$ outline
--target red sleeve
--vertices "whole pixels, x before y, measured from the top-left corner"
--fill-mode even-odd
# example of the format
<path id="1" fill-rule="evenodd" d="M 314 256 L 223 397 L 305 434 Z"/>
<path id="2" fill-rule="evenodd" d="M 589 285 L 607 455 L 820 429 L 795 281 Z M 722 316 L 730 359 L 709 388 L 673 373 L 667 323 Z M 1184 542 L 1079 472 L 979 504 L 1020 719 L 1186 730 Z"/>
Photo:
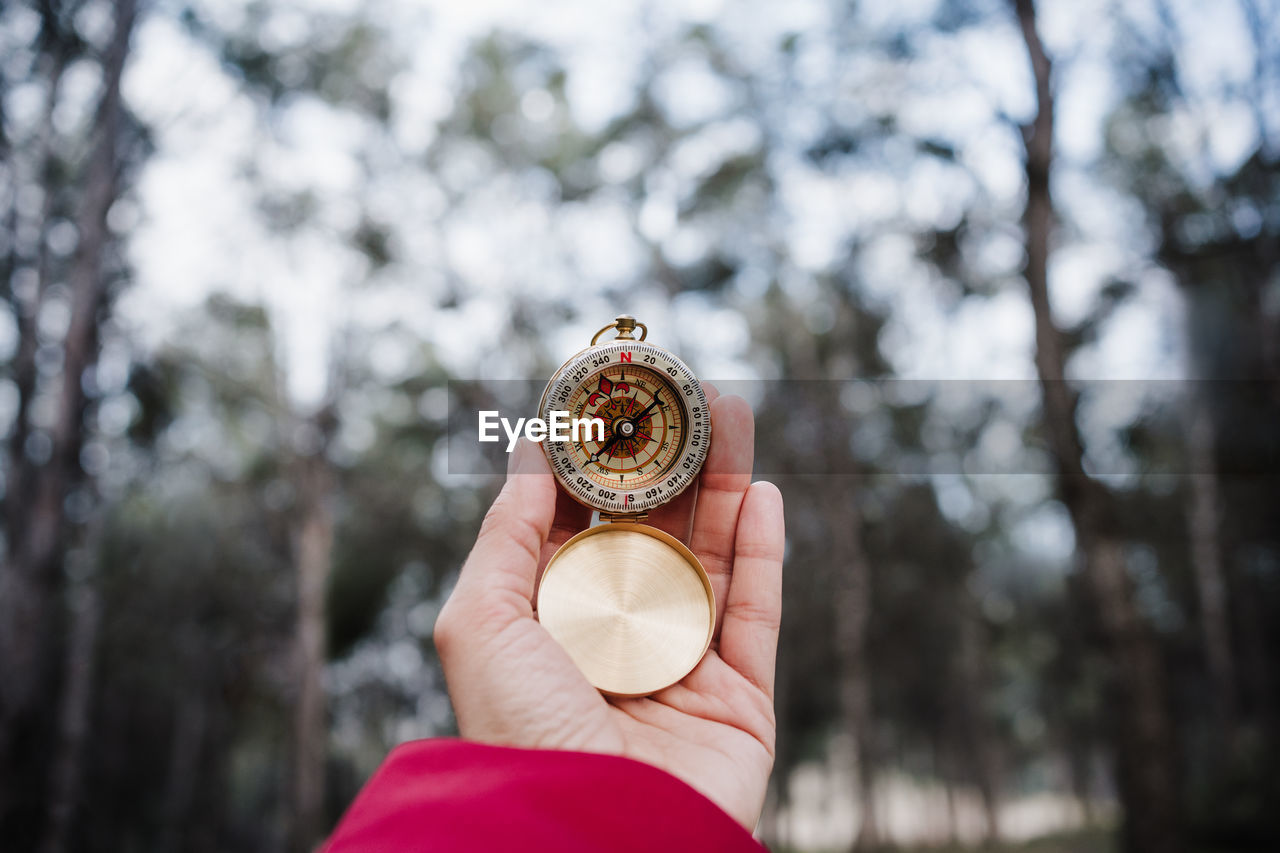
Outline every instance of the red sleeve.
<path id="1" fill-rule="evenodd" d="M 630 759 L 596 754 L 490 746 L 459 740 L 435 739 L 408 743 L 395 749 L 358 795 L 324 848 L 322 853 L 368 853 L 426 851 L 437 853 L 482 853 L 520 849 L 564 853 L 650 853 L 654 850 L 738 853 L 764 853 L 764 848 L 738 823 L 700 793 L 662 770 Z"/>

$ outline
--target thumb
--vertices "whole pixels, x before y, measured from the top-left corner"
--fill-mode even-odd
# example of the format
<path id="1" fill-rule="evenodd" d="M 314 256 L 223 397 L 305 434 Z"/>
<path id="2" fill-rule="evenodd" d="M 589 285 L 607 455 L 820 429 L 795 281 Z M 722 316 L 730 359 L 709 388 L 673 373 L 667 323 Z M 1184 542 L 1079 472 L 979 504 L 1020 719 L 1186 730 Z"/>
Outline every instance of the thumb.
<path id="1" fill-rule="evenodd" d="M 543 450 L 537 443 L 521 438 L 508 461 L 507 481 L 486 515 L 473 548 L 461 571 L 454 595 L 473 606 L 482 606 L 489 619 L 495 614 L 491 607 L 498 607 L 511 618 L 532 616 L 532 601 L 541 549 L 548 537 L 556 507 L 556 487 Z"/>

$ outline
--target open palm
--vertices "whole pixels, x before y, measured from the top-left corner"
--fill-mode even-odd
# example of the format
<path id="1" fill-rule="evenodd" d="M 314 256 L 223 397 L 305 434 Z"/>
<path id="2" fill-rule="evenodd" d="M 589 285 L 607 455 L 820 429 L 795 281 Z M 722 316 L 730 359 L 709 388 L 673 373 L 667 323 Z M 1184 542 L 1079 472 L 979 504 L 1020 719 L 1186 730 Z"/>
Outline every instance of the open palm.
<path id="1" fill-rule="evenodd" d="M 709 573 L 719 609 L 711 649 L 697 667 L 677 684 L 646 698 L 607 698 L 598 693 L 536 619 L 532 604 L 540 574 L 556 549 L 590 522 L 590 511 L 566 496 L 556 485 L 540 447 L 523 441 L 513 455 L 507 483 L 489 511 L 454 591 L 436 623 L 435 637 L 462 736 L 478 740 L 521 747 L 563 749 L 623 755 L 660 767 L 695 787 L 750 830 L 760 815 L 774 752 L 773 680 L 779 619 L 783 530 L 781 494 L 769 483 L 750 484 L 754 428 L 749 407 L 739 397 L 712 399 L 712 447 L 697 486 L 651 515 L 648 522 L 687 542 Z"/>

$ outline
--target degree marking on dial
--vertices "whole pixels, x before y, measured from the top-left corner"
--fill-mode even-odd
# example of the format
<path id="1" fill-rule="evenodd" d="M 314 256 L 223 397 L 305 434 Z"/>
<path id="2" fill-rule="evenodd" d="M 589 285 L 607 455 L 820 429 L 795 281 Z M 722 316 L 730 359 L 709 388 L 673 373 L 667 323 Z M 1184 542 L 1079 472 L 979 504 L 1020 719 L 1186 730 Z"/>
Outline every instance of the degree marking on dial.
<path id="1" fill-rule="evenodd" d="M 552 379 L 547 399 L 559 402 L 579 417 L 590 417 L 597 406 L 609 406 L 609 410 L 599 413 L 610 427 L 617 425 L 620 416 L 637 427 L 631 439 L 606 450 L 591 466 L 592 444 L 600 451 L 602 445 L 592 440 L 550 448 L 560 463 L 554 470 L 567 490 L 580 500 L 600 510 L 649 509 L 667 502 L 694 480 L 706 456 L 707 401 L 690 370 L 677 358 L 659 348 L 640 344 L 646 363 L 635 370 L 622 366 L 624 349 L 614 344 L 568 360 Z M 695 445 L 684 440 L 681 429 L 691 417 L 695 435 L 704 439 Z M 607 404 L 600 381 L 603 377 L 622 385 L 609 395 L 616 403 Z M 605 488 L 598 492 L 575 482 L 574 475 L 583 475 Z M 585 405 L 588 394 L 596 394 L 596 405 Z M 659 403 L 651 408 L 639 397 L 644 390 L 645 399 Z M 618 483 L 605 476 L 617 473 Z M 637 413 L 643 409 L 646 413 L 642 419 Z M 691 383 L 696 391 L 687 390 Z"/>

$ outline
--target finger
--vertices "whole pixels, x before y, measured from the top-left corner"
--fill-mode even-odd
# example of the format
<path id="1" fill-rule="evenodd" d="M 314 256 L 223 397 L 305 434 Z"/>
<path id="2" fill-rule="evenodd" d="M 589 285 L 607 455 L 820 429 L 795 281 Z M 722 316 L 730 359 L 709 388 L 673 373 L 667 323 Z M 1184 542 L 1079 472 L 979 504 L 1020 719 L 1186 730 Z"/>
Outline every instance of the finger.
<path id="1" fill-rule="evenodd" d="M 541 552 L 549 534 L 556 508 L 556 487 L 542 449 L 533 442 L 521 438 L 509 459 L 507 481 L 486 515 L 473 548 L 462 569 L 453 597 L 464 603 L 488 602 L 509 613 L 513 618 L 532 615 L 531 603 Z"/>
<path id="2" fill-rule="evenodd" d="M 662 505 L 650 512 L 646 523 L 663 530 L 687 544 L 691 537 L 698 486 L 696 480 L 673 500 Z M 701 383 L 709 407 L 719 396 L 719 392 L 712 383 L 703 381 Z"/>
<path id="3" fill-rule="evenodd" d="M 717 637 L 724 610 L 725 598 L 733 565 L 733 548 L 741 502 L 750 484 L 754 444 L 754 423 L 751 408 L 741 397 L 731 395 L 718 398 L 711 408 L 711 447 L 701 475 L 695 507 L 690 547 L 708 572 L 717 603 Z"/>
<path id="4" fill-rule="evenodd" d="M 781 615 L 782 581 L 782 566 L 785 538 L 782 496 L 776 486 L 767 482 L 757 482 L 750 486 L 742 503 L 738 520 L 733 571 L 728 590 L 719 648 L 720 657 L 770 697 L 773 693 L 777 645 Z"/>

